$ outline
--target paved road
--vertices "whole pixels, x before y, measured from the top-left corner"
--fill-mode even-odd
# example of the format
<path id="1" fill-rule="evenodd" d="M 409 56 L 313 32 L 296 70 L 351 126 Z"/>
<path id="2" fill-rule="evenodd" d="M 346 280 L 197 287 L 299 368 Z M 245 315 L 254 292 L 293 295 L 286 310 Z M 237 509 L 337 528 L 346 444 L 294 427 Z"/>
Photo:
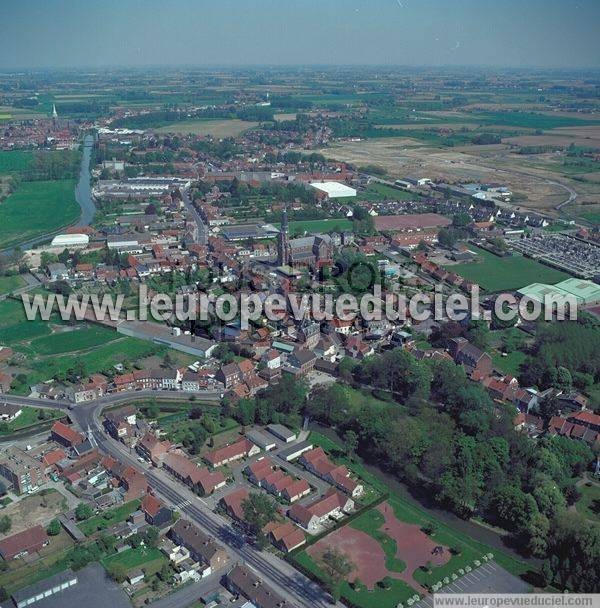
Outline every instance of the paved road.
<path id="1" fill-rule="evenodd" d="M 192 201 L 187 190 L 182 191 L 183 201 L 184 205 L 190 216 L 196 222 L 197 228 L 196 243 L 204 245 L 207 244 L 208 234 L 208 228 L 204 223 Z"/>
<path id="2" fill-rule="evenodd" d="M 144 472 L 152 489 L 169 504 L 175 507 L 207 533 L 225 544 L 234 560 L 245 564 L 253 570 L 279 593 L 300 608 L 327 608 L 331 606 L 329 597 L 319 586 L 297 571 L 289 564 L 277 556 L 267 552 L 260 552 L 244 542 L 243 537 L 233 529 L 228 521 L 210 510 L 205 502 L 188 489 L 162 471 L 141 463 L 129 451 L 125 446 L 111 439 L 104 433 L 100 420 L 100 415 L 107 404 L 100 400 L 77 406 L 70 414 L 83 430 L 91 430 L 100 450 Z"/>
<path id="3" fill-rule="evenodd" d="M 151 603 L 152 608 L 181 608 L 190 605 L 197 601 L 200 595 L 218 586 L 221 578 L 227 569 L 222 569 L 195 583 L 190 584 L 179 590 L 163 598 Z"/>
<path id="4" fill-rule="evenodd" d="M 207 391 L 192 393 L 177 391 L 160 391 L 145 390 L 132 392 L 112 393 L 92 402 L 77 404 L 64 399 L 58 400 L 52 400 L 33 397 L 26 397 L 9 394 L 3 394 L 0 398 L 0 402 L 46 409 L 71 410 L 70 417 L 77 419 L 81 415 L 77 413 L 86 411 L 92 407 L 98 407 L 102 409 L 123 403 L 148 399 L 155 399 L 159 401 L 187 401 L 193 394 L 199 403 L 206 401 L 219 402 L 221 393 L 217 391 Z"/>

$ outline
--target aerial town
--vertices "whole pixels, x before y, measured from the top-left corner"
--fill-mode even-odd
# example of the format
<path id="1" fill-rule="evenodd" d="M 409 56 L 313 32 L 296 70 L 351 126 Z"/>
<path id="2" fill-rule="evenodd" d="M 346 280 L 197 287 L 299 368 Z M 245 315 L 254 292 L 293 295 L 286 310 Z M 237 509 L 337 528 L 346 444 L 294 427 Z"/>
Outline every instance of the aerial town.
<path id="1" fill-rule="evenodd" d="M 44 58 L 3 61 L 0 54 L 0 607 L 189 608 L 228 606 L 239 608 L 434 608 L 439 594 L 600 594 L 600 80 L 596 64 L 581 71 L 482 67 L 432 61 L 429 68 L 384 66 L 254 67 L 141 67 L 135 62 L 93 69 L 67 61 L 42 69 Z M 329 313 L 304 306 L 314 297 L 335 302 Z M 360 314 L 345 314 L 338 304 L 345 299 L 361 300 Z M 16 30 L 23 30 L 25 10 L 10 2 Z M 399 302 L 393 314 L 374 315 L 391 301 Z M 124 1 L 124 24 L 137 19 Z M 598 9 L 583 1 L 592 21 Z"/>

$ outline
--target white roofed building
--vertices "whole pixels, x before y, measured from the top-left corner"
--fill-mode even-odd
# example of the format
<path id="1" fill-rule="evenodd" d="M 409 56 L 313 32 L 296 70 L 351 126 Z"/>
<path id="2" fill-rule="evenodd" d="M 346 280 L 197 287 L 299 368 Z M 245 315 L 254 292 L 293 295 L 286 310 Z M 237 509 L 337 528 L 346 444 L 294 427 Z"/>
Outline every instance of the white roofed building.
<path id="1" fill-rule="evenodd" d="M 326 182 L 313 182 L 309 185 L 321 193 L 326 195 L 330 199 L 334 198 L 353 197 L 357 195 L 357 190 L 339 182 L 328 181 Z"/>

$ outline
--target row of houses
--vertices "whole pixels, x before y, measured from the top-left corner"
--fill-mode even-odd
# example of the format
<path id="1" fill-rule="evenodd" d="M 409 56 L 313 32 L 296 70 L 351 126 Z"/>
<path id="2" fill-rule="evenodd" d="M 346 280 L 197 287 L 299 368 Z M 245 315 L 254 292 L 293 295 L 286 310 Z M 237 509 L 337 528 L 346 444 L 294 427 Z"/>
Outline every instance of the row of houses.
<path id="1" fill-rule="evenodd" d="M 259 487 L 264 489 L 275 497 L 284 499 L 289 503 L 293 503 L 299 500 L 311 492 L 311 488 L 308 482 L 304 479 L 298 479 L 281 469 L 276 467 L 274 462 L 269 457 L 264 457 L 250 464 L 246 467 L 245 472 L 250 482 Z"/>

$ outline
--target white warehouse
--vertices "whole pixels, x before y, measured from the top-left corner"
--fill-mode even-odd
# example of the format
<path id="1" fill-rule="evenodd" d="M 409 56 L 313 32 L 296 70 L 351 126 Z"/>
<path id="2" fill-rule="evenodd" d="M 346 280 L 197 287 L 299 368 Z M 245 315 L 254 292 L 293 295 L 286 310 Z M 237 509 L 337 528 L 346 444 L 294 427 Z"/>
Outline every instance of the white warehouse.
<path id="1" fill-rule="evenodd" d="M 309 185 L 321 193 L 326 194 L 328 198 L 333 199 L 333 198 L 354 197 L 357 195 L 357 190 L 339 182 L 327 181 L 329 182 L 314 182 Z"/>

